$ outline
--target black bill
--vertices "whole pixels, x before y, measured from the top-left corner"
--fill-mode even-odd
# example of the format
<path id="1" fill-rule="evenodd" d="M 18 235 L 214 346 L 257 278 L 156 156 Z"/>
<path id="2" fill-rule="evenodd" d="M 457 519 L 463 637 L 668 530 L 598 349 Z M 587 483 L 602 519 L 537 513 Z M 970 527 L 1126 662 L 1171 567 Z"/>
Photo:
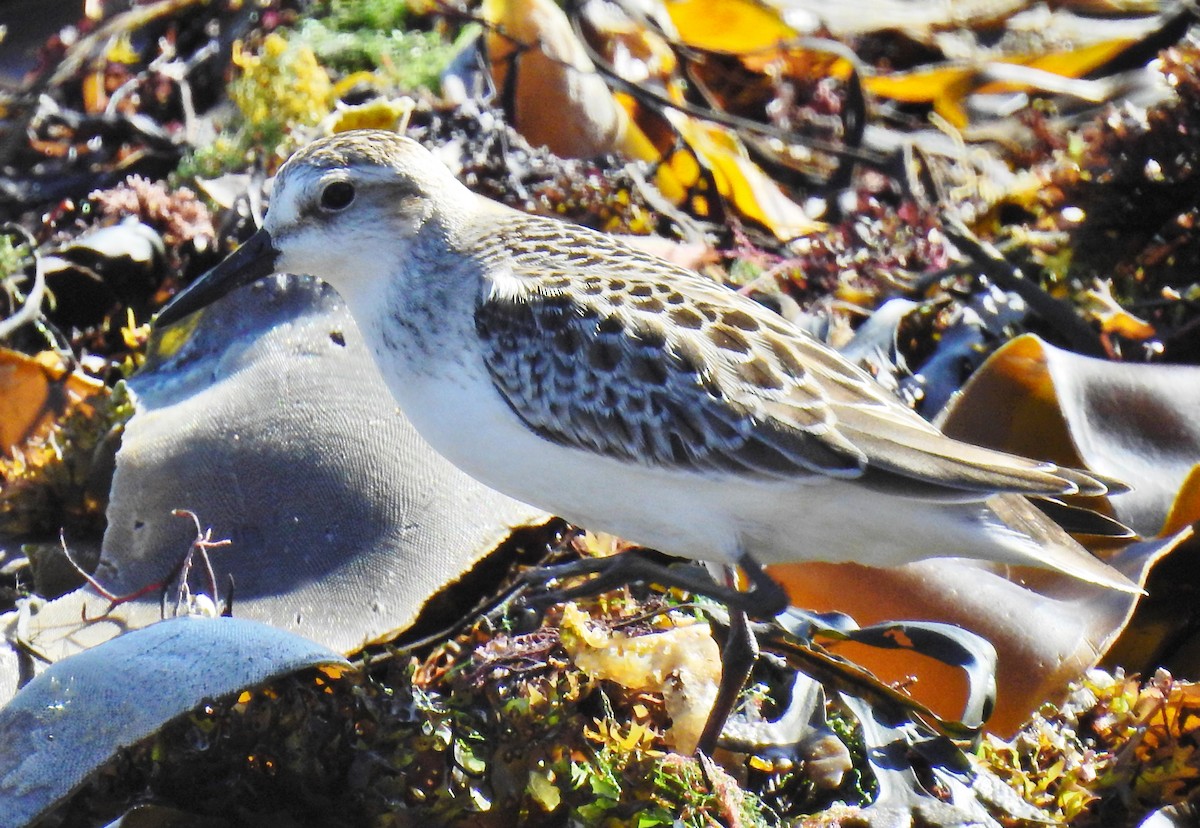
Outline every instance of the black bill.
<path id="1" fill-rule="evenodd" d="M 260 229 L 230 255 L 177 295 L 160 311 L 154 322 L 154 328 L 160 328 L 172 324 L 192 313 L 205 307 L 238 288 L 274 273 L 278 252 L 274 247 L 270 236 L 265 229 Z"/>

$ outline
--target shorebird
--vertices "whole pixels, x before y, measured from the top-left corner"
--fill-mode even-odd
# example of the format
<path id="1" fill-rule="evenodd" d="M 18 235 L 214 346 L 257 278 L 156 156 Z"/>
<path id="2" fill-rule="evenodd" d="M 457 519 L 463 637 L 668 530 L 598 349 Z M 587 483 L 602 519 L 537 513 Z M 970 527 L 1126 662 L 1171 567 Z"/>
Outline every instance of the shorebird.
<path id="1" fill-rule="evenodd" d="M 574 522 L 676 556 L 742 570 L 752 587 L 744 592 L 718 585 L 702 571 L 670 579 L 722 599 L 731 607 L 730 642 L 748 636 L 744 612 L 766 618 L 786 608 L 784 591 L 761 570 L 764 564 L 813 560 L 891 566 L 942 555 L 1048 568 L 1107 587 L 1137 592 L 1132 582 L 1085 551 L 1027 501 L 1026 496 L 1101 495 L 1115 484 L 1097 475 L 982 448 L 946 437 L 843 357 L 748 297 L 591 229 L 516 211 L 473 193 L 417 142 L 389 131 L 347 132 L 316 141 L 289 158 L 277 175 L 265 224 L 232 255 L 185 290 L 157 316 L 156 326 L 168 325 L 243 285 L 278 271 L 307 274 L 329 282 L 346 301 L 392 393 L 419 433 L 441 454 L 487 485 Z M 755 655 L 751 643 L 725 667 L 719 703 L 731 707 Z M 711 750 L 725 717 L 715 711 L 701 746 Z"/>

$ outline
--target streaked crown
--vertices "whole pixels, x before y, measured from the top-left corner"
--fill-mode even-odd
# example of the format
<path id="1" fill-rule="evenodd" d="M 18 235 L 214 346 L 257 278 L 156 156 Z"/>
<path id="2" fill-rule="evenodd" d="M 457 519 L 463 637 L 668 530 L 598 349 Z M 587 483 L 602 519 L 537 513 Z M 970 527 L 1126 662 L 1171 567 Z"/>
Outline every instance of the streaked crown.
<path id="1" fill-rule="evenodd" d="M 361 270 L 369 270 L 372 262 L 404 255 L 404 247 L 428 222 L 446 223 L 477 208 L 477 197 L 460 184 L 447 168 L 417 142 L 390 131 L 362 130 L 340 134 L 317 141 L 294 154 L 278 172 L 265 225 L 280 253 L 279 268 L 319 276 L 341 289 L 354 274 L 347 271 L 352 261 Z"/>

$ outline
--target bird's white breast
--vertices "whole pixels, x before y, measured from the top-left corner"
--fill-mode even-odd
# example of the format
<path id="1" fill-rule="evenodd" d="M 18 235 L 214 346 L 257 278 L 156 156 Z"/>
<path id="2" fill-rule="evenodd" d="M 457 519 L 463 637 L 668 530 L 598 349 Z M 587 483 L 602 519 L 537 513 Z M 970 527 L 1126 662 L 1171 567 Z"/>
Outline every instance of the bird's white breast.
<path id="1" fill-rule="evenodd" d="M 934 504 L 869 489 L 855 481 L 818 476 L 772 481 L 730 473 L 710 473 L 639 463 L 561 445 L 535 433 L 513 412 L 493 384 L 475 334 L 473 311 L 478 282 L 458 290 L 441 290 L 436 303 L 414 294 L 397 297 L 396 281 L 379 281 L 384 287 L 374 295 L 360 290 L 347 297 L 353 313 L 373 351 L 385 382 L 414 427 L 433 448 L 471 476 L 497 490 L 590 529 L 607 532 L 685 558 L 731 563 L 747 552 L 764 564 L 801 560 L 850 561 L 868 559 L 885 566 L 937 555 L 1005 558 L 1012 540 L 978 524 L 978 506 Z"/>

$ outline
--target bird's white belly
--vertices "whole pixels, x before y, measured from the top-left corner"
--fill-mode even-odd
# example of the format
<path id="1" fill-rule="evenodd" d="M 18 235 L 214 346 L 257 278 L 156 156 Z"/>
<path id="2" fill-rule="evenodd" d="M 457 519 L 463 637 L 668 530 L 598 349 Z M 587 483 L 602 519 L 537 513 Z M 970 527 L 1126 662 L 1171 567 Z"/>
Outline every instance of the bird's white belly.
<path id="1" fill-rule="evenodd" d="M 473 344 L 470 326 L 456 334 L 450 327 L 424 331 L 416 325 L 396 325 L 396 319 L 405 316 L 404 298 L 385 291 L 381 294 L 351 294 L 353 312 L 373 347 L 384 381 L 416 429 L 438 452 L 471 476 L 499 491 L 592 530 L 605 531 L 678 557 L 732 563 L 747 553 L 763 564 L 806 560 L 870 562 L 886 566 L 939 555 L 988 557 L 989 538 L 959 507 L 918 501 L 874 491 L 856 482 L 815 475 L 774 481 L 733 473 L 699 473 L 676 467 L 653 466 L 557 444 L 531 431 L 504 401 Z M 442 320 L 469 319 L 475 293 L 469 292 L 446 305 Z"/>
<path id="2" fill-rule="evenodd" d="M 389 385 L 417 430 L 440 453 L 475 478 L 508 495 L 558 515 L 582 527 L 607 532 L 679 557 L 732 563 L 743 553 L 750 553 L 761 563 L 808 560 L 842 561 L 868 559 L 885 566 L 932 555 L 962 554 L 958 523 L 927 511 L 945 508 L 871 491 L 855 483 L 823 477 L 769 482 L 728 474 L 707 474 L 643 465 L 556 444 L 529 430 L 508 407 L 486 377 L 478 374 L 466 384 L 435 376 L 388 376 Z M 943 545 L 934 540 L 926 551 L 913 549 L 914 537 L 931 541 L 931 527 L 942 525 L 949 531 Z"/>
<path id="3" fill-rule="evenodd" d="M 726 561 L 736 558 L 740 545 L 736 523 L 725 518 L 726 507 L 712 501 L 720 489 L 696 475 L 648 467 L 559 445 L 530 431 L 491 387 L 467 387 L 436 378 L 405 379 L 403 390 L 392 387 L 406 414 L 420 433 L 439 453 L 480 481 L 515 498 L 546 510 L 585 528 L 607 532 L 672 554 L 696 559 Z"/>

